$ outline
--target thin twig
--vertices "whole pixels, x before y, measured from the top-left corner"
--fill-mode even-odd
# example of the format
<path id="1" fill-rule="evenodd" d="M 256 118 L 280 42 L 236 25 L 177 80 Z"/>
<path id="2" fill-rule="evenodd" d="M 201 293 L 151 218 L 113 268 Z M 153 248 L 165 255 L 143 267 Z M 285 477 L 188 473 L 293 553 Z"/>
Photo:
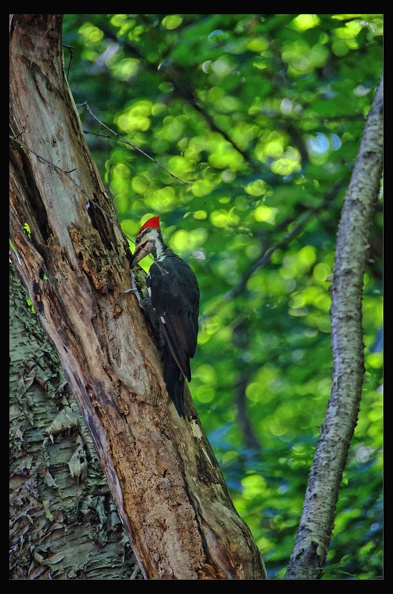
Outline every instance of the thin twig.
<path id="1" fill-rule="evenodd" d="M 87 101 L 77 106 L 78 108 L 82 107 L 86 107 L 89 113 L 93 118 L 99 125 L 107 130 L 125 144 L 131 146 L 135 150 L 153 162 L 167 173 L 173 178 L 188 186 L 193 184 L 191 182 L 187 182 L 178 177 L 161 164 L 155 159 L 138 147 L 123 137 L 118 133 L 103 123 L 91 110 L 89 106 Z"/>
<path id="2" fill-rule="evenodd" d="M 67 48 L 70 54 L 69 63 L 68 62 L 67 73 L 67 80 L 69 80 L 70 71 L 71 63 L 74 57 L 73 52 L 74 46 L 63 44 L 63 47 Z"/>

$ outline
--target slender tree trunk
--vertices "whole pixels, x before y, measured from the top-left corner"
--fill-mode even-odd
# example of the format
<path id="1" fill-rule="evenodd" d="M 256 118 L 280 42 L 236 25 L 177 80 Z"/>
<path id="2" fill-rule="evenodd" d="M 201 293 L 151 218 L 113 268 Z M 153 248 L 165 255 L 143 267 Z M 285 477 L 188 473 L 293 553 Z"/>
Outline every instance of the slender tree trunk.
<path id="1" fill-rule="evenodd" d="M 235 511 L 222 475 L 189 396 L 186 397 L 186 419 L 179 417 L 166 392 L 158 353 L 134 295 L 121 295 L 130 285 L 127 257 L 128 246 L 116 221 L 115 212 L 86 146 L 79 120 L 63 71 L 61 40 L 61 15 L 12 15 L 10 22 L 10 71 L 11 185 L 10 228 L 13 264 L 23 279 L 41 322 L 57 352 L 64 371 L 92 437 L 126 532 L 145 577 L 164 579 L 264 579 L 266 574 L 260 554 L 248 528 Z"/>
<path id="2" fill-rule="evenodd" d="M 362 325 L 362 305 L 363 279 L 369 247 L 368 236 L 372 216 L 379 191 L 383 159 L 383 82 L 381 78 L 366 124 L 351 180 L 345 199 L 338 231 L 333 280 L 331 314 L 333 365 L 332 388 L 321 436 L 318 443 L 309 479 L 299 530 L 285 579 L 319 579 L 326 561 L 327 551 L 333 529 L 333 523 L 340 485 L 348 451 L 357 420 L 364 373 L 364 351 Z"/>

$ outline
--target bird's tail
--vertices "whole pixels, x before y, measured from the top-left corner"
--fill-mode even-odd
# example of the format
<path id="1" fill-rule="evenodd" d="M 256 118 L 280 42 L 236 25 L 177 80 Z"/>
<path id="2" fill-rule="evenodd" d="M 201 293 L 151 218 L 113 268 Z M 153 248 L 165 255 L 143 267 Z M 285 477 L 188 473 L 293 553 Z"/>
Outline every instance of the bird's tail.
<path id="1" fill-rule="evenodd" d="M 174 404 L 179 416 L 184 416 L 184 377 L 168 349 L 164 349 L 162 360 L 163 366 L 164 379 L 168 393 Z"/>

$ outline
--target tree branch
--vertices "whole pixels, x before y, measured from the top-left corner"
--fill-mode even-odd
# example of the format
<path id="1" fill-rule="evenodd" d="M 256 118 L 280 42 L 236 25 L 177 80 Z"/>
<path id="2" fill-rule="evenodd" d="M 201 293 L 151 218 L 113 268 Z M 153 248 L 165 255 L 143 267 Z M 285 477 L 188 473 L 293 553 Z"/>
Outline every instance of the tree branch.
<path id="1" fill-rule="evenodd" d="M 258 270 L 268 264 L 271 258 L 276 251 L 285 247 L 295 238 L 300 234 L 310 220 L 314 218 L 331 200 L 337 193 L 339 189 L 343 186 L 343 182 L 336 183 L 329 193 L 325 196 L 321 204 L 300 214 L 295 221 L 291 220 L 287 225 L 288 229 L 284 236 L 275 243 L 268 249 L 264 251 L 246 271 L 241 279 L 233 288 L 223 295 L 221 301 L 216 304 L 211 310 L 204 314 L 203 320 L 217 313 L 223 304 L 235 298 L 245 290 L 247 283 L 251 276 Z"/>
<path id="2" fill-rule="evenodd" d="M 152 63 L 145 57 L 135 45 L 117 36 L 108 27 L 101 27 L 106 37 L 111 39 L 124 46 L 130 52 L 137 56 L 147 68 L 156 74 L 158 70 L 166 80 L 171 83 L 177 96 L 185 101 L 201 115 L 211 130 L 220 134 L 244 159 L 251 167 L 254 170 L 260 171 L 262 164 L 254 162 L 248 153 L 240 148 L 227 132 L 217 125 L 213 118 L 207 110 L 196 97 L 193 91 L 189 85 L 179 67 L 175 67 L 169 63 L 164 62 L 160 64 Z"/>

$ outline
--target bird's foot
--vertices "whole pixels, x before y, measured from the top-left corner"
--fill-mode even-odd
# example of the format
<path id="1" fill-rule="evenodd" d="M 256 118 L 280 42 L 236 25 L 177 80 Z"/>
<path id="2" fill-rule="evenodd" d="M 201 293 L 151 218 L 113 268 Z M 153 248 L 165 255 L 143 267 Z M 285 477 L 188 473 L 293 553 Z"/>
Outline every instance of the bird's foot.
<path id="1" fill-rule="evenodd" d="M 133 271 L 131 271 L 131 278 L 132 284 L 131 288 L 121 292 L 121 294 L 135 293 L 136 296 L 140 307 L 143 307 L 142 302 L 142 297 L 137 287 L 136 281 L 136 277 Z"/>

